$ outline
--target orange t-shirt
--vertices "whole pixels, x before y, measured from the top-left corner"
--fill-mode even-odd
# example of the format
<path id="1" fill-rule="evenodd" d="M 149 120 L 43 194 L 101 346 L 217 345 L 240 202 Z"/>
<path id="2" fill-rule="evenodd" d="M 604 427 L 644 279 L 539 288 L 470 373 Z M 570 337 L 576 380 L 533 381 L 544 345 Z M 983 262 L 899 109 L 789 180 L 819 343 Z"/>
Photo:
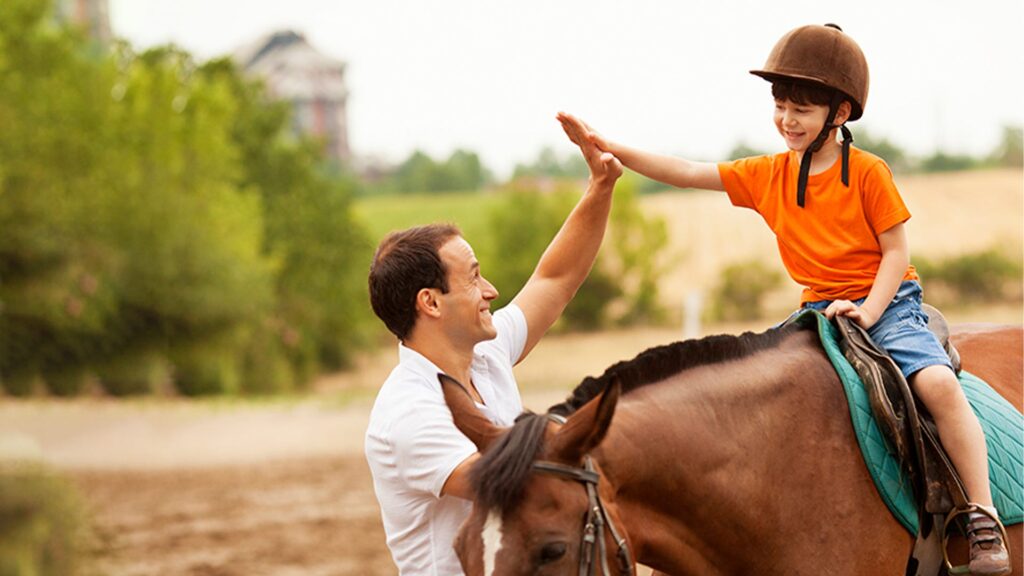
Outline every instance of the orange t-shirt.
<path id="1" fill-rule="evenodd" d="M 911 217 L 900 196 L 889 168 L 883 160 L 867 152 L 851 147 L 849 161 L 849 188 L 841 182 L 841 157 L 826 171 L 809 177 L 803 209 L 796 204 L 799 157 L 789 152 L 720 163 L 718 167 L 723 184 L 733 204 L 757 211 L 776 235 L 779 252 L 786 268 L 793 280 L 805 287 L 800 302 L 842 299 L 852 300 L 868 296 L 882 260 L 878 235 Z M 916 272 L 911 264 L 905 273 L 904 280 L 918 280 Z"/>

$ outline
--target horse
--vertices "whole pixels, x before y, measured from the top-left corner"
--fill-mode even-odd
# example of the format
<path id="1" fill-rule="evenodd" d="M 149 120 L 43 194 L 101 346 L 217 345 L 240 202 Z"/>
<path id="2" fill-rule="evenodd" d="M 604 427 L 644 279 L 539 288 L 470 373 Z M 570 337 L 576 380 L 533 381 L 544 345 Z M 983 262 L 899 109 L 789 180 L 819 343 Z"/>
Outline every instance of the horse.
<path id="1" fill-rule="evenodd" d="M 635 574 L 637 563 L 671 575 L 903 575 L 914 540 L 882 502 L 859 452 L 842 386 L 814 330 L 791 325 L 757 334 L 711 336 L 653 348 L 607 369 L 600 377 L 587 377 L 565 402 L 542 414 L 524 413 L 510 429 L 496 427 L 481 415 L 457 381 L 438 375 L 456 426 L 475 443 L 482 455 L 471 470 L 470 480 L 476 495 L 473 507 L 454 544 L 466 575 Z M 1020 412 L 1024 403 L 1024 331 L 1018 326 L 972 326 L 954 328 L 952 340 L 959 350 L 963 368 L 987 381 Z M 1024 574 L 1021 524 L 1007 528 L 1014 574 Z M 955 536 L 950 547 L 955 562 L 966 563 L 966 544 Z"/>

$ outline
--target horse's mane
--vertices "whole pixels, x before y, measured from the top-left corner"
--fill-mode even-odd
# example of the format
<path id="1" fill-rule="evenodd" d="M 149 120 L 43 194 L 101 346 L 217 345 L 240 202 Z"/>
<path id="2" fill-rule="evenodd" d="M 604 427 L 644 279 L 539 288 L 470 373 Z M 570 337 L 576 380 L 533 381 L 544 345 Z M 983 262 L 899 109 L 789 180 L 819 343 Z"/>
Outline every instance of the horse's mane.
<path id="1" fill-rule="evenodd" d="M 716 335 L 694 340 L 688 340 L 651 348 L 641 353 L 631 360 L 621 361 L 609 367 L 600 377 L 587 377 L 577 386 L 566 400 L 549 408 L 547 412 L 568 416 L 604 390 L 613 379 L 618 378 L 624 394 L 644 385 L 661 381 L 684 370 L 700 366 L 740 359 L 763 350 L 775 348 L 788 335 L 811 324 L 800 321 L 760 333 L 746 332 L 740 335 Z"/>
<path id="2" fill-rule="evenodd" d="M 647 384 L 660 381 L 689 368 L 740 359 L 756 352 L 776 347 L 786 336 L 807 326 L 807 322 L 797 322 L 761 333 L 747 332 L 741 335 L 720 335 L 678 342 L 648 349 L 631 360 L 619 362 L 610 367 L 599 377 L 586 377 L 574 390 L 566 401 L 551 407 L 547 412 L 564 415 L 570 415 L 606 388 L 613 378 L 619 378 L 623 394 Z M 497 508 L 503 511 L 516 504 L 521 498 L 532 464 L 543 447 L 544 432 L 549 421 L 548 416 L 527 411 L 519 416 L 512 428 L 493 443 L 471 469 L 470 480 L 479 504 L 488 509 Z"/>

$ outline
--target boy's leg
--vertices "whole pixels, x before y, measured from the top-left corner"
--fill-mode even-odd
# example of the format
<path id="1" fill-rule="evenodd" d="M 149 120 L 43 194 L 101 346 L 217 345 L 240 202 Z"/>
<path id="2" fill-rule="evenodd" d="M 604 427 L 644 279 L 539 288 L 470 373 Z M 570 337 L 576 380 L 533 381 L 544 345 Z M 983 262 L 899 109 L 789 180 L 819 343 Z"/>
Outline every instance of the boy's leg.
<path id="1" fill-rule="evenodd" d="M 981 425 L 971 408 L 954 373 L 947 366 L 933 365 L 919 371 L 911 377 L 911 386 L 934 418 L 942 444 L 961 477 L 971 501 L 989 507 L 993 505 L 989 481 L 987 448 Z"/>
<path id="2" fill-rule="evenodd" d="M 983 431 L 955 375 L 949 367 L 942 365 L 933 365 L 921 370 L 912 376 L 911 385 L 936 422 L 941 442 L 962 480 L 969 500 L 994 511 L 988 473 L 987 450 Z M 970 545 L 970 573 L 976 576 L 1000 576 L 1010 573 L 1009 555 L 997 529 L 996 523 L 980 513 L 971 513 L 967 527 Z"/>

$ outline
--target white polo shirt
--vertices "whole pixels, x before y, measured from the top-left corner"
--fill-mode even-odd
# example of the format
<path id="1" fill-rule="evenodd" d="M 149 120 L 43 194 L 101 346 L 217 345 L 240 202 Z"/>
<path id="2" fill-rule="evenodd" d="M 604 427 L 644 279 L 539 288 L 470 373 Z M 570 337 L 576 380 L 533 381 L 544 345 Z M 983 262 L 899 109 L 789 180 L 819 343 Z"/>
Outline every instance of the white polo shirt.
<path id="1" fill-rule="evenodd" d="M 440 496 L 441 489 L 454 469 L 476 451 L 476 447 L 455 427 L 438 381 L 439 368 L 419 353 L 399 343 L 399 364 L 391 373 L 380 390 L 371 413 L 365 440 L 365 452 L 372 475 L 389 548 L 401 575 L 444 576 L 463 573 L 452 546 L 457 531 L 470 512 L 472 502 L 452 496 Z M 522 354 L 527 336 L 526 319 L 516 305 L 509 305 L 492 315 L 497 338 L 476 344 L 471 369 L 472 380 L 485 404 L 476 406 L 498 426 L 511 426 L 522 411 L 522 403 L 512 368 Z"/>

